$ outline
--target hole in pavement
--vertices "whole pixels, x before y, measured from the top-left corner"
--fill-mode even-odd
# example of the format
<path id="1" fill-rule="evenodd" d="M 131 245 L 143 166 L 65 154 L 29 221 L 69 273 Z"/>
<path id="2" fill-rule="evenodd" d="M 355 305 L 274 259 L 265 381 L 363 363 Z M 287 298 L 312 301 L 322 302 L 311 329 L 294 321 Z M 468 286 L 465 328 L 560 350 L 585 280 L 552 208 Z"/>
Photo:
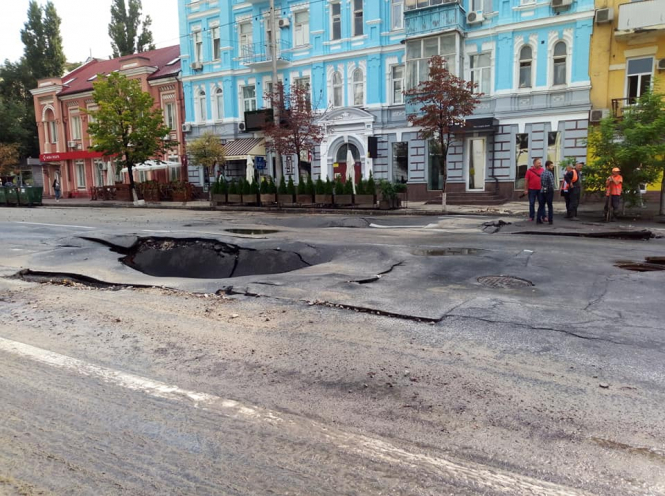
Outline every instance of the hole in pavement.
<path id="1" fill-rule="evenodd" d="M 658 263 L 641 262 L 622 261 L 615 263 L 616 267 L 627 270 L 640 272 L 665 271 L 665 266 L 662 262 Z"/>
<path id="2" fill-rule="evenodd" d="M 477 255 L 487 250 L 472 248 L 445 248 L 441 249 L 418 249 L 413 252 L 413 255 L 418 256 L 454 256 L 473 255 Z"/>
<path id="3" fill-rule="evenodd" d="M 478 282 L 484 286 L 497 289 L 514 289 L 534 286 L 534 284 L 530 281 L 512 276 L 482 276 L 477 279 Z"/>
<path id="4" fill-rule="evenodd" d="M 54 284 L 66 286 L 70 286 L 81 285 L 98 289 L 105 289 L 115 291 L 126 288 L 151 288 L 151 286 L 137 284 L 133 285 L 109 283 L 86 276 L 77 274 L 56 272 L 34 271 L 27 269 L 23 269 L 12 277 L 30 282 L 34 282 L 42 284 Z"/>
<path id="5" fill-rule="evenodd" d="M 656 237 L 652 231 L 648 230 L 642 230 L 638 231 L 619 231 L 597 232 L 568 232 L 546 231 L 526 231 L 514 232 L 511 234 L 522 235 L 541 235 L 554 236 L 577 237 L 609 239 L 632 240 L 648 240 Z"/>
<path id="6" fill-rule="evenodd" d="M 665 265 L 665 257 L 659 256 L 654 256 L 650 257 L 645 257 L 646 262 L 648 263 L 661 265 Z"/>
<path id="7" fill-rule="evenodd" d="M 175 277 L 209 279 L 221 279 L 245 276 L 284 273 L 311 266 L 299 253 L 274 249 L 252 249 L 213 240 L 199 239 L 142 238 L 128 250 L 127 255 L 120 260 L 125 264 L 136 270 L 155 277 Z"/>
<path id="8" fill-rule="evenodd" d="M 262 235 L 273 234 L 279 232 L 279 230 L 261 229 L 250 229 L 234 228 L 232 229 L 225 229 L 224 231 L 229 233 L 249 235 Z"/>

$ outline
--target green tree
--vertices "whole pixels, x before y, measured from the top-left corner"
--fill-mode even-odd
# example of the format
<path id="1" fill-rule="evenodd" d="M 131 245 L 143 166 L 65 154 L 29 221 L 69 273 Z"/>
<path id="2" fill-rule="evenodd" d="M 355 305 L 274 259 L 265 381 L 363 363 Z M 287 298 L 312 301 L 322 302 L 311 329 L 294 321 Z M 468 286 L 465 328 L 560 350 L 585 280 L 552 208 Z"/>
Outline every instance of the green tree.
<path id="1" fill-rule="evenodd" d="M 41 59 L 44 76 L 41 77 L 62 76 L 65 71 L 66 59 L 63 48 L 63 42 L 60 30 L 61 20 L 52 2 L 49 0 L 44 7 L 43 29 L 44 35 L 45 50 L 42 55 Z"/>
<path id="2" fill-rule="evenodd" d="M 39 64 L 43 62 L 43 58 L 46 51 L 46 44 L 43 19 L 43 12 L 36 0 L 30 0 L 27 14 L 28 18 L 24 24 L 24 28 L 20 32 L 22 41 L 24 45 L 24 55 L 25 61 L 30 70 L 35 80 L 46 77 Z"/>
<path id="3" fill-rule="evenodd" d="M 108 33 L 112 41 L 113 58 L 156 49 L 150 28 L 152 21 L 148 14 L 141 22 L 142 4 L 141 0 L 128 0 L 127 4 L 122 0 L 113 0 L 111 7 L 111 21 L 108 26 Z"/>
<path id="4" fill-rule="evenodd" d="M 13 171 L 15 167 L 19 162 L 18 144 L 6 144 L 0 143 L 0 175 L 9 175 Z"/>
<path id="5" fill-rule="evenodd" d="M 588 147 L 593 158 L 590 163 L 585 175 L 586 188 L 605 194 L 606 181 L 613 167 L 619 167 L 624 180 L 623 195 L 625 202 L 632 204 L 639 203 L 639 184 L 646 184 L 661 179 L 665 187 L 665 95 L 655 92 L 646 92 L 631 106 L 626 108 L 622 118 L 611 116 L 606 118 L 589 134 Z M 660 214 L 665 216 L 665 188 L 661 191 L 660 206 Z"/>
<path id="6" fill-rule="evenodd" d="M 133 175 L 133 167 L 155 156 L 161 156 L 178 143 L 168 138 L 171 129 L 164 124 L 162 110 L 155 107 L 155 102 L 149 93 L 142 91 L 139 81 L 130 79 L 119 73 L 112 73 L 108 76 L 99 74 L 93 86 L 93 98 L 99 109 L 91 111 L 81 109 L 92 118 L 88 122 L 88 132 L 93 139 L 94 145 L 90 148 L 107 156 L 114 156 L 119 166 L 127 167 L 130 180 L 130 186 L 134 200 L 137 201 L 137 197 Z"/>
<path id="7" fill-rule="evenodd" d="M 194 163 L 206 167 L 209 173 L 209 177 L 213 177 L 213 170 L 215 165 L 222 166 L 225 162 L 225 148 L 221 143 L 219 137 L 210 132 L 206 132 L 200 137 L 188 144 L 188 152 Z"/>

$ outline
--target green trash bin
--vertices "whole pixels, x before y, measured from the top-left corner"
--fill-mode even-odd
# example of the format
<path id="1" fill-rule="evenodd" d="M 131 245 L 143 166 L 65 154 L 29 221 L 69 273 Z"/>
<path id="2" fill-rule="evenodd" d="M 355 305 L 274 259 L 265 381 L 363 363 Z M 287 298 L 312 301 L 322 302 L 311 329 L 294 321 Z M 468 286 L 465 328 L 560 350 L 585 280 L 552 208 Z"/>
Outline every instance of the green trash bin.
<path id="1" fill-rule="evenodd" d="M 19 201 L 18 196 L 18 191 L 16 187 L 4 187 L 4 191 L 6 196 L 6 200 L 8 205 L 18 205 Z"/>
<path id="2" fill-rule="evenodd" d="M 1 186 L 0 187 L 0 205 L 5 206 L 7 205 L 7 201 L 6 197 L 5 188 Z"/>
<path id="3" fill-rule="evenodd" d="M 37 205 L 41 205 L 42 203 L 43 187 L 37 187 L 27 186 L 25 187 L 18 188 L 19 192 L 19 199 L 20 205 L 29 206 Z"/>

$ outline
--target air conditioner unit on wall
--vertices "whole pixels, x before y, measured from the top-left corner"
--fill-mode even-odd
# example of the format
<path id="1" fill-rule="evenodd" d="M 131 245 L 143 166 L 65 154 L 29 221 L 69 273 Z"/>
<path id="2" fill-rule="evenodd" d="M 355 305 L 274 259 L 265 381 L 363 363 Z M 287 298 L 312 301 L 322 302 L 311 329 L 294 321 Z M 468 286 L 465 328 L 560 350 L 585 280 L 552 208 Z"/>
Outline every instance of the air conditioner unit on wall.
<path id="1" fill-rule="evenodd" d="M 68 141 L 67 146 L 69 147 L 67 148 L 76 149 L 78 146 L 78 142 L 76 141 Z"/>
<path id="2" fill-rule="evenodd" d="M 609 116 L 609 109 L 594 109 L 590 111 L 589 118 L 589 122 L 594 123 L 598 123 L 604 118 Z"/>
<path id="3" fill-rule="evenodd" d="M 551 5 L 553 9 L 557 9 L 566 8 L 570 7 L 572 4 L 572 0 L 551 0 Z"/>
<path id="4" fill-rule="evenodd" d="M 288 28 L 290 25 L 290 20 L 287 18 L 280 18 L 278 22 L 279 29 L 280 28 Z"/>
<path id="5" fill-rule="evenodd" d="M 244 122 L 240 122 L 239 124 L 238 122 L 238 130 L 241 132 L 245 132 L 246 130 L 246 124 Z"/>
<path id="6" fill-rule="evenodd" d="M 184 123 L 181 128 L 183 133 L 189 133 L 191 130 L 191 124 L 189 123 Z"/>
<path id="7" fill-rule="evenodd" d="M 595 15 L 595 24 L 601 24 L 612 22 L 614 18 L 613 8 L 605 8 L 596 10 Z"/>
<path id="8" fill-rule="evenodd" d="M 659 71 L 664 71 L 665 69 L 665 59 L 659 59 L 657 63 L 657 67 Z"/>
<path id="9" fill-rule="evenodd" d="M 467 14 L 467 23 L 470 24 L 475 24 L 483 22 L 484 18 L 483 13 L 481 12 L 471 12 Z"/>
<path id="10" fill-rule="evenodd" d="M 190 67 L 191 67 L 192 70 L 200 70 L 203 68 L 203 64 L 200 62 L 193 62 Z"/>

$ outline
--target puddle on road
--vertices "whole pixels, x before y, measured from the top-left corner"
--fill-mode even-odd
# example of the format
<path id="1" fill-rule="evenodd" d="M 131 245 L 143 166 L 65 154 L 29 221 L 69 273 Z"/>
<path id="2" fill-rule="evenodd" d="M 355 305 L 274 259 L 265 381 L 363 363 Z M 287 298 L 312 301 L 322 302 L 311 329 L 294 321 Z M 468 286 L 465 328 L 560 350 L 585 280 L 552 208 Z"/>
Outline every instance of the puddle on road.
<path id="1" fill-rule="evenodd" d="M 230 233 L 236 234 L 251 235 L 263 235 L 272 234 L 280 232 L 279 230 L 263 229 L 250 229 L 235 228 L 231 229 L 226 229 L 223 231 Z"/>
<path id="2" fill-rule="evenodd" d="M 412 251 L 413 255 L 418 256 L 455 256 L 478 255 L 486 251 L 486 250 L 474 248 L 456 248 L 451 248 L 425 249 L 419 249 Z"/>
<path id="3" fill-rule="evenodd" d="M 140 240 L 126 252 L 126 256 L 121 259 L 122 263 L 136 270 L 155 277 L 174 277 L 208 279 L 221 279 L 245 276 L 285 273 L 311 266 L 298 252 L 284 251 L 277 249 L 252 249 L 213 240 L 196 239 L 146 238 Z"/>

